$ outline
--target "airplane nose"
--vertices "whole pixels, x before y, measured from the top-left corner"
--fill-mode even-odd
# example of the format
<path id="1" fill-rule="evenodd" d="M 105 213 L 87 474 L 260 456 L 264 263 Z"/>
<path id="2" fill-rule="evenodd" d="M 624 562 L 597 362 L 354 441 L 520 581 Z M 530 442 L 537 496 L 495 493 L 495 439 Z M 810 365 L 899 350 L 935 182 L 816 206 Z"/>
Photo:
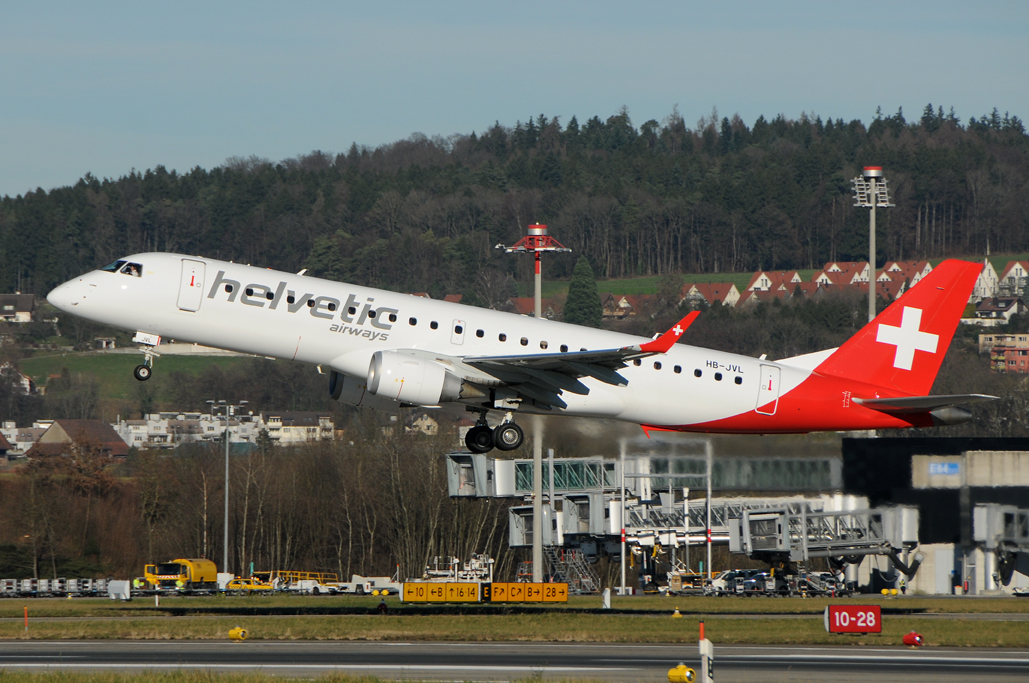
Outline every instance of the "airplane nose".
<path id="1" fill-rule="evenodd" d="M 80 279 L 66 282 L 52 290 L 46 297 L 49 303 L 60 310 L 65 311 L 70 311 L 85 298 L 82 289 L 82 280 Z"/>

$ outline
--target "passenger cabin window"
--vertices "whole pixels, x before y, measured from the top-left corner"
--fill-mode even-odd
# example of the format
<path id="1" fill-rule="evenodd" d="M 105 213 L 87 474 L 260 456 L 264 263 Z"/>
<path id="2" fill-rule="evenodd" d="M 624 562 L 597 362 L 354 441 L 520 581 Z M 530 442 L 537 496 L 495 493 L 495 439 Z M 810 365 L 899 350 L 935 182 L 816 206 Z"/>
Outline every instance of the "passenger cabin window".
<path id="1" fill-rule="evenodd" d="M 430 324 L 430 328 L 434 330 L 437 329 L 438 329 L 438 322 L 436 321 L 431 321 Z"/>
<path id="2" fill-rule="evenodd" d="M 544 341 L 541 341 L 540 344 L 540 348 L 545 350 L 546 349 L 548 348 L 548 342 Z"/>
<path id="3" fill-rule="evenodd" d="M 694 374 L 695 377 L 700 378 L 702 375 L 702 371 L 699 369 L 695 369 Z"/>
<path id="4" fill-rule="evenodd" d="M 637 359 L 639 358 L 633 360 L 633 364 L 636 366 L 640 366 L 641 364 L 641 359 Z"/>
<path id="5" fill-rule="evenodd" d="M 290 304 L 294 304 L 295 302 L 295 296 L 291 295 L 287 295 L 287 303 Z"/>
<path id="6" fill-rule="evenodd" d="M 348 314 L 352 316 L 356 315 L 357 311 L 356 307 L 349 307 L 348 310 Z"/>
<path id="7" fill-rule="evenodd" d="M 521 337 L 520 344 L 523 346 L 527 346 L 528 344 L 528 339 L 523 337 L 522 339 Z"/>
<path id="8" fill-rule="evenodd" d="M 454 333 L 458 335 L 463 334 L 463 327 L 460 325 L 458 325 L 454 327 Z"/>
<path id="9" fill-rule="evenodd" d="M 560 350 L 562 353 L 566 353 L 568 350 L 568 349 L 567 345 L 562 345 L 560 346 Z"/>
<path id="10" fill-rule="evenodd" d="M 736 376 L 734 380 L 735 384 L 740 385 L 742 385 L 743 381 L 743 378 L 739 376 Z"/>
<path id="11" fill-rule="evenodd" d="M 413 317 L 412 317 L 410 318 L 409 319 L 409 325 L 413 326 L 417 325 L 417 319 Z"/>
<path id="12" fill-rule="evenodd" d="M 392 313 L 390 314 L 389 315 L 389 322 L 394 323 L 397 321 L 397 315 L 393 313 Z"/>
<path id="13" fill-rule="evenodd" d="M 504 333 L 500 333 L 498 336 L 499 341 L 504 342 L 506 341 L 507 337 L 508 336 Z"/>
<path id="14" fill-rule="evenodd" d="M 721 381 L 722 379 L 722 373 L 718 372 L 717 371 L 714 375 L 715 380 L 717 381 Z"/>
<path id="15" fill-rule="evenodd" d="M 655 370 L 659 370 L 662 368 L 662 364 L 659 362 L 654 362 L 654 368 Z"/>
<path id="16" fill-rule="evenodd" d="M 481 338 L 485 337 L 484 336 L 484 330 L 480 329 L 476 331 L 476 337 Z"/>
<path id="17" fill-rule="evenodd" d="M 677 365 L 675 366 L 674 366 L 673 370 L 676 374 L 680 374 L 681 372 L 681 366 Z"/>

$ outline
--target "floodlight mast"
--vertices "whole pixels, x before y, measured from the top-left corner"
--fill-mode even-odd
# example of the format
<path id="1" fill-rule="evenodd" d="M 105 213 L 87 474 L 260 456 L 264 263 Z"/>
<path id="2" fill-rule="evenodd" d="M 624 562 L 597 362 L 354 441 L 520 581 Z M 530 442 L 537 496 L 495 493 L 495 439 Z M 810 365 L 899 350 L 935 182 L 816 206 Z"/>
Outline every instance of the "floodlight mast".
<path id="1" fill-rule="evenodd" d="M 888 182 L 883 176 L 882 167 L 874 166 L 865 166 L 861 177 L 855 177 L 852 181 L 854 186 L 855 200 L 854 206 L 870 208 L 869 229 L 869 264 L 870 268 L 868 316 L 870 322 L 876 317 L 875 297 L 877 280 L 875 260 L 876 256 L 876 207 L 893 207 L 888 194 Z"/>
<path id="2" fill-rule="evenodd" d="M 537 223 L 528 226 L 528 235 L 510 247 L 498 243 L 495 248 L 504 249 L 506 253 L 533 253 L 535 262 L 534 303 L 534 316 L 538 319 L 542 319 L 541 290 L 541 256 L 543 252 L 555 252 L 562 253 L 571 251 L 549 236 L 546 225 Z M 538 583 L 543 581 L 542 518 L 542 436 L 543 432 L 539 418 L 533 421 L 534 426 L 533 443 L 533 541 L 532 562 L 533 582 Z M 553 509 L 553 499 L 549 502 Z"/>

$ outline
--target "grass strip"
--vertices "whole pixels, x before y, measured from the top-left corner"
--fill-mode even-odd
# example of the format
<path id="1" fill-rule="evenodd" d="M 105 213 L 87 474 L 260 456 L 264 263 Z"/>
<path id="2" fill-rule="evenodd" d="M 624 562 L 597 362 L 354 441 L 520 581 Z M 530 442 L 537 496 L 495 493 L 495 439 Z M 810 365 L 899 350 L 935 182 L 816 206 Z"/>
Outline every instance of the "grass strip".
<path id="1" fill-rule="evenodd" d="M 696 643 L 699 618 L 665 618 L 565 613 L 544 614 L 415 616 L 266 617 L 225 618 L 169 617 L 110 620 L 49 621 L 41 619 L 31 623 L 28 631 L 17 621 L 0 622 L 0 639 L 79 640 L 129 639 L 134 640 L 227 640 L 228 630 L 238 625 L 247 629 L 251 639 L 275 640 L 372 641 L 677 643 Z M 825 633 L 821 615 L 804 618 L 744 618 L 729 616 L 706 616 L 707 637 L 720 644 L 812 644 L 899 645 L 902 635 L 916 629 L 931 645 L 958 647 L 1029 647 L 1029 622 L 991 622 L 956 618 L 927 620 L 909 616 L 883 616 L 883 634 L 844 636 Z"/>
<path id="2" fill-rule="evenodd" d="M 195 616 L 332 615 L 375 613 L 378 597 L 273 595 L 267 596 L 162 597 L 160 608 L 155 607 L 153 598 L 137 598 L 130 602 L 113 601 L 105 598 L 61 599 L 57 598 L 0 600 L 0 618 L 20 619 L 26 606 L 31 618 L 48 617 L 126 617 Z M 847 599 L 805 598 L 617 597 L 612 598 L 612 611 L 650 613 L 654 615 L 670 614 L 677 607 L 683 615 L 783 614 L 820 615 L 828 604 L 878 604 L 886 615 L 919 614 L 1029 614 L 1029 598 L 941 598 L 862 596 Z M 546 607 L 529 604 L 491 605 L 412 604 L 399 602 L 395 597 L 387 600 L 392 612 L 431 615 L 459 614 L 477 616 L 502 615 L 505 611 L 544 614 L 587 612 L 603 616 L 599 596 L 572 596 L 567 604 L 554 604 Z"/>

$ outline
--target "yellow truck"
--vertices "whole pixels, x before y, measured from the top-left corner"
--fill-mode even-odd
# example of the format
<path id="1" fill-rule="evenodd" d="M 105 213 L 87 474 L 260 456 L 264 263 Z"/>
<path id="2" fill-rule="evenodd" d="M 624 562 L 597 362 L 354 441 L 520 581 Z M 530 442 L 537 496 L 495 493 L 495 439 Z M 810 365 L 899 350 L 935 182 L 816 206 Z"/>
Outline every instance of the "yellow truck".
<path id="1" fill-rule="evenodd" d="M 217 589 L 217 568 L 211 560 L 200 558 L 190 558 L 188 559 L 175 559 L 168 562 L 145 566 L 144 577 L 146 584 L 151 588 L 165 589 L 196 590 Z"/>

